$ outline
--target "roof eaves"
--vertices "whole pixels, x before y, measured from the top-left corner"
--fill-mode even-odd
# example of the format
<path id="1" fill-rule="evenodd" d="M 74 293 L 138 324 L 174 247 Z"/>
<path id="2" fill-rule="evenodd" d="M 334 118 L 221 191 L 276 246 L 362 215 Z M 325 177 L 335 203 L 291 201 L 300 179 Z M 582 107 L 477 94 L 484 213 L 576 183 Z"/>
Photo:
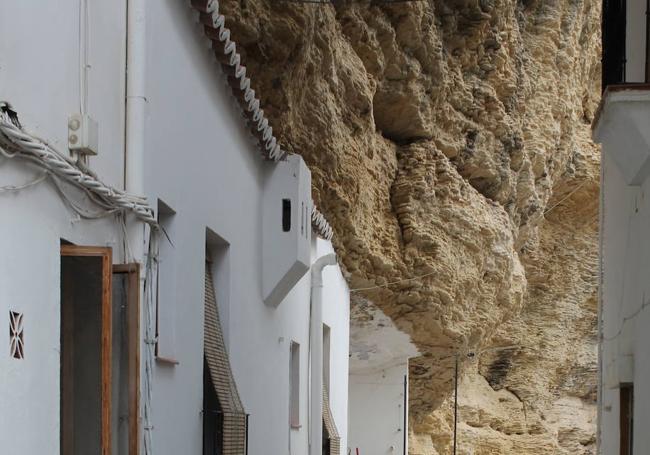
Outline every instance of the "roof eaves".
<path id="1" fill-rule="evenodd" d="M 225 17 L 219 12 L 219 0 L 191 0 L 191 6 L 199 12 L 199 20 L 203 24 L 205 35 L 211 40 L 215 55 L 228 79 L 233 94 L 238 101 L 246 117 L 251 132 L 258 142 L 264 158 L 276 162 L 283 159 L 287 154 L 281 147 L 265 114 L 260 101 L 251 85 L 251 80 L 242 61 L 242 57 L 237 51 L 236 43 L 231 38 L 231 33 L 225 24 Z M 327 240 L 331 240 L 333 236 L 333 230 L 322 213 L 313 204 L 312 215 L 312 228 L 318 235 Z"/>

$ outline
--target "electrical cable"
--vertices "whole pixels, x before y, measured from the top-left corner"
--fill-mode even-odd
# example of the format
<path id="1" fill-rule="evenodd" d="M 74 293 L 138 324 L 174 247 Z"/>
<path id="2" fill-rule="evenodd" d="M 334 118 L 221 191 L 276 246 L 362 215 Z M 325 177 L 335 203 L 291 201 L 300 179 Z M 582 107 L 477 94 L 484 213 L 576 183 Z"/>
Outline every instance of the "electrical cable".
<path id="1" fill-rule="evenodd" d="M 583 182 L 575 188 L 559 201 L 543 213 L 543 216 L 545 216 L 550 212 L 560 205 L 564 202 L 579 190 L 589 182 L 589 180 L 586 180 Z"/>
<path id="2" fill-rule="evenodd" d="M 650 305 L 650 301 L 645 301 L 635 312 L 625 317 L 624 317 L 618 330 L 615 334 L 609 337 L 602 336 L 603 341 L 613 341 L 622 334 L 625 324 L 630 321 L 637 317 L 642 311 Z"/>
<path id="3" fill-rule="evenodd" d="M 410 278 L 403 279 L 383 284 L 384 285 L 378 285 L 370 287 L 350 289 L 349 291 L 350 293 L 377 289 L 381 288 L 385 288 L 389 286 L 406 282 L 411 281 L 417 280 L 423 278 L 436 274 L 438 272 L 431 272 L 426 274 Z"/>
<path id="4" fill-rule="evenodd" d="M 144 449 L 145 453 L 153 453 L 153 440 L 152 433 L 154 428 L 152 424 L 152 417 L 153 413 L 152 408 L 153 381 L 155 356 L 155 348 L 157 340 L 155 330 L 154 276 L 158 266 L 158 243 L 160 232 L 158 229 L 150 229 L 145 271 L 145 276 L 143 293 L 144 307 L 144 360 L 143 399 L 141 405 L 141 414 L 143 419 L 144 441 Z"/>
<path id="5" fill-rule="evenodd" d="M 155 211 L 147 205 L 145 198 L 132 195 L 104 184 L 82 164 L 74 162 L 50 146 L 25 132 L 19 125 L 16 114 L 9 103 L 0 102 L 0 148 L 2 155 L 8 158 L 20 157 L 32 161 L 51 175 L 76 186 L 87 192 L 92 200 L 97 203 L 109 212 L 115 212 L 121 210 L 131 211 L 141 220 L 154 227 L 158 224 L 153 215 Z M 62 196 L 67 200 L 65 193 L 58 184 L 58 189 Z M 79 207 L 72 202 L 71 206 L 78 212 Z M 83 214 L 90 217 L 94 218 L 94 214 Z"/>
<path id="6" fill-rule="evenodd" d="M 46 180 L 50 174 L 46 171 L 46 172 L 42 173 L 39 177 L 29 182 L 19 185 L 14 186 L 10 185 L 0 187 L 0 193 L 7 192 L 15 192 L 26 189 L 39 184 Z"/>
<path id="7" fill-rule="evenodd" d="M 231 30 L 226 27 L 224 15 L 219 12 L 219 0 L 191 0 L 192 6 L 201 13 L 201 22 L 211 31 L 206 33 L 211 40 L 216 50 L 220 48 L 225 58 L 224 68 L 228 68 L 226 72 L 234 78 L 234 89 L 240 92 L 237 97 L 250 121 L 254 134 L 258 139 L 263 150 L 263 154 L 271 160 L 277 162 L 284 159 L 289 153 L 282 149 L 262 108 L 260 100 L 257 96 L 255 90 L 251 88 L 251 80 L 247 75 L 247 69 L 242 63 L 242 58 L 237 49 L 237 45 L 231 38 Z M 320 236 L 329 241 L 333 239 L 333 230 L 323 215 L 316 207 L 312 204 L 312 227 Z"/>

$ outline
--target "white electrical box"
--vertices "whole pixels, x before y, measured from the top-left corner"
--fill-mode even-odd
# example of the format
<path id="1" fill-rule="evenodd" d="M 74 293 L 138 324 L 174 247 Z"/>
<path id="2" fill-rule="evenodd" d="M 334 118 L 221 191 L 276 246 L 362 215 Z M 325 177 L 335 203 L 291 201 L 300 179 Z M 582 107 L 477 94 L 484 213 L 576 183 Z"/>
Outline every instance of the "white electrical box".
<path id="1" fill-rule="evenodd" d="M 312 209 L 311 190 L 311 173 L 301 157 L 297 155 L 290 155 L 286 160 L 275 163 L 265 183 L 263 202 L 263 297 L 266 304 L 275 307 L 282 301 L 300 279 L 309 271 L 311 248 L 311 213 Z"/>
<path id="2" fill-rule="evenodd" d="M 68 147 L 70 151 L 83 155 L 97 155 L 98 151 L 98 126 L 97 122 L 87 115 L 74 114 L 69 117 L 68 124 Z"/>

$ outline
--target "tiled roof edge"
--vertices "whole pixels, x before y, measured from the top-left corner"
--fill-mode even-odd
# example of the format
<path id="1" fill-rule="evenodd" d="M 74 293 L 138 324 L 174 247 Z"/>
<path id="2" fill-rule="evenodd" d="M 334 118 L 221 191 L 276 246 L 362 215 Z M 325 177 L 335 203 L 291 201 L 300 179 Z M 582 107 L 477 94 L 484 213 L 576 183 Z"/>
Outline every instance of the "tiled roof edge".
<path id="1" fill-rule="evenodd" d="M 191 0 L 191 6 L 199 12 L 199 20 L 203 24 L 205 35 L 211 40 L 215 55 L 228 79 L 229 84 L 235 97 L 239 102 L 246 117 L 253 136 L 257 139 L 264 158 L 278 162 L 286 156 L 287 152 L 282 149 L 262 108 L 260 101 L 255 92 L 251 87 L 251 80 L 246 74 L 246 68 L 242 63 L 241 55 L 237 51 L 236 43 L 231 38 L 231 32 L 225 25 L 225 17 L 219 11 L 219 0 Z M 313 204 L 312 213 L 312 228 L 318 235 L 327 240 L 331 240 L 333 236 L 333 230 L 322 213 Z"/>

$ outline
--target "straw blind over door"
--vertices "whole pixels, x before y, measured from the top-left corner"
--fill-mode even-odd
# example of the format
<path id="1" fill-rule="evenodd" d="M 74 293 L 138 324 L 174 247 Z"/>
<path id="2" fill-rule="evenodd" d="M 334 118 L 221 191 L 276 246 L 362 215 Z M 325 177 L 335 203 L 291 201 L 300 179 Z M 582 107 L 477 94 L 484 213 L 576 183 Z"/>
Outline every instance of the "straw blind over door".
<path id="1" fill-rule="evenodd" d="M 222 455 L 246 455 L 246 414 L 240 399 L 231 369 L 227 351 L 225 347 L 218 311 L 213 280 L 209 261 L 205 263 L 205 303 L 204 332 L 204 348 L 206 361 L 223 416 L 221 420 L 223 439 Z"/>
<path id="2" fill-rule="evenodd" d="M 326 387 L 323 387 L 323 422 L 326 432 L 323 436 L 323 441 L 329 440 L 329 455 L 341 455 L 340 439 L 330 406 L 328 393 Z"/>

